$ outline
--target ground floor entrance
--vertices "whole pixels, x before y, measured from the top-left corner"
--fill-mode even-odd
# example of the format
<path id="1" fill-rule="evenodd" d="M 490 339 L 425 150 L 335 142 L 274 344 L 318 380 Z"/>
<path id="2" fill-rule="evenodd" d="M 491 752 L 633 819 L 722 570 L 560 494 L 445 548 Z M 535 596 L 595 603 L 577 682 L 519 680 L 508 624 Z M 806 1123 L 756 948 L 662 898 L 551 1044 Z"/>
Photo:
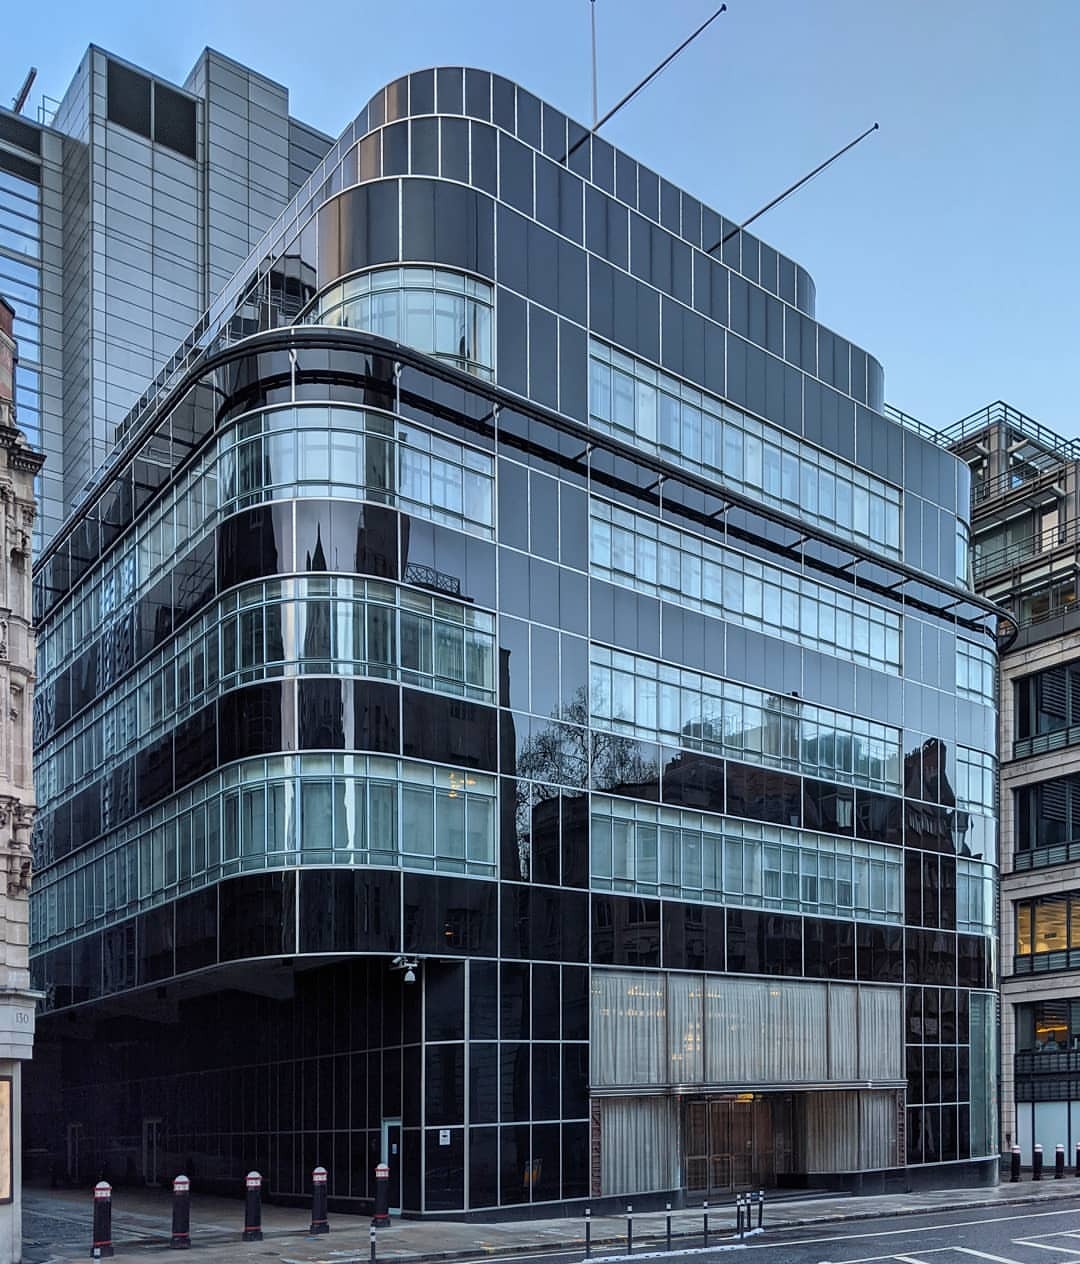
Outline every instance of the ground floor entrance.
<path id="1" fill-rule="evenodd" d="M 683 1169 L 688 1197 L 704 1199 L 741 1190 L 774 1186 L 794 1171 L 794 1121 L 791 1095 L 744 1093 L 686 1100 L 684 1104 L 683 1133 Z"/>

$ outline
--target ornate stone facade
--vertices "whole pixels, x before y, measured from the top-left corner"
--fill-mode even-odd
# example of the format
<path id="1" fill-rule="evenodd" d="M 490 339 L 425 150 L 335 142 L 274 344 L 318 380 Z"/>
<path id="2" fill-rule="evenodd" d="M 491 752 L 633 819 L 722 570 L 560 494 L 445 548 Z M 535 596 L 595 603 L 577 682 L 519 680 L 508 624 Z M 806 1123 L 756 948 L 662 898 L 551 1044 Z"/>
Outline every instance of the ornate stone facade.
<path id="1" fill-rule="evenodd" d="M 12 310 L 0 298 L 0 537 L 4 543 L 0 564 L 0 726 L 0 1264 L 21 1259 L 20 1065 L 32 1054 L 36 994 L 30 990 L 28 959 L 28 897 L 31 875 L 30 833 L 34 812 L 32 753 L 32 708 L 35 646 L 31 615 L 31 539 L 35 513 L 34 478 L 44 459 L 30 448 L 15 425 L 13 381 L 16 349 L 12 336 Z"/>

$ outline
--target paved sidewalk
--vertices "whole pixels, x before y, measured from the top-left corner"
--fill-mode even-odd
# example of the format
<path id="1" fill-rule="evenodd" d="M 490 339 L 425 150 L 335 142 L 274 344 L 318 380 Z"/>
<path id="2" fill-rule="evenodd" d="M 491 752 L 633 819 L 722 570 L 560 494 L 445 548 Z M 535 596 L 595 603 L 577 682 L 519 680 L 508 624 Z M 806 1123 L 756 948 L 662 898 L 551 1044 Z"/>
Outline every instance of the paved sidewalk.
<path id="1" fill-rule="evenodd" d="M 264 1241 L 241 1244 L 243 1201 L 196 1196 L 191 1200 L 192 1257 L 204 1264 L 231 1264 L 235 1261 L 282 1261 L 287 1264 L 366 1264 L 369 1258 L 369 1217 L 330 1214 L 331 1233 L 313 1239 L 307 1234 L 310 1217 L 303 1209 L 263 1206 Z M 584 1222 L 581 1217 L 492 1223 L 400 1219 L 378 1234 L 378 1258 L 391 1264 L 415 1264 L 527 1252 L 584 1251 Z M 1080 1198 L 1080 1180 L 1068 1175 L 1064 1180 L 1005 1184 L 990 1189 L 960 1189 L 876 1196 L 817 1196 L 766 1201 L 765 1229 L 948 1210 L 989 1209 L 1024 1203 L 1051 1203 Z M 24 1195 L 24 1259 L 29 1264 L 88 1258 L 92 1215 L 90 1192 L 25 1190 Z M 171 1206 L 167 1191 L 118 1189 L 114 1193 L 113 1236 L 117 1257 L 145 1256 L 168 1250 Z M 593 1217 L 592 1238 L 594 1253 L 613 1254 L 625 1249 L 626 1217 Z M 664 1243 L 665 1218 L 663 1213 L 634 1213 L 634 1244 Z M 710 1238 L 730 1237 L 734 1229 L 734 1201 L 709 1208 Z M 702 1212 L 700 1208 L 671 1213 L 673 1237 L 702 1236 Z"/>

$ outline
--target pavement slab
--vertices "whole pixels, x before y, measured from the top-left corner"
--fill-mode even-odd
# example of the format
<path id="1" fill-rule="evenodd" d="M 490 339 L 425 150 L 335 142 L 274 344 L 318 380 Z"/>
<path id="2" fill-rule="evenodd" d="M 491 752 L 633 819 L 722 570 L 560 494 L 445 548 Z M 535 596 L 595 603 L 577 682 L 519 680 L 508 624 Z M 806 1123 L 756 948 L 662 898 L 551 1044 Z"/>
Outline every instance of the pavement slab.
<path id="1" fill-rule="evenodd" d="M 201 1264 L 260 1264 L 269 1259 L 290 1264 L 369 1264 L 369 1216 L 330 1214 L 331 1234 L 312 1237 L 308 1232 L 310 1217 L 302 1208 L 263 1205 L 263 1242 L 241 1243 L 243 1201 L 194 1195 L 191 1206 L 191 1251 Z M 492 1222 L 395 1219 L 391 1228 L 377 1231 L 377 1260 L 403 1264 L 585 1251 L 585 1223 L 583 1217 Z M 765 1230 L 804 1225 L 968 1209 L 990 1209 L 1028 1203 L 1052 1203 L 1080 1196 L 1080 1179 L 1071 1176 L 1059 1181 L 1030 1181 L 979 1189 L 966 1188 L 872 1196 L 822 1195 L 766 1199 Z M 93 1212 L 89 1190 L 24 1190 L 24 1264 L 53 1264 L 88 1257 Z M 168 1191 L 120 1188 L 113 1197 L 113 1239 L 117 1258 L 144 1256 L 169 1250 L 171 1200 Z M 594 1256 L 626 1251 L 626 1215 L 592 1217 L 591 1237 Z M 634 1246 L 664 1246 L 666 1239 L 666 1219 L 664 1211 L 633 1213 Z M 673 1246 L 692 1245 L 702 1237 L 704 1211 L 699 1207 L 671 1212 Z M 710 1243 L 731 1240 L 735 1227 L 733 1198 L 709 1208 Z"/>

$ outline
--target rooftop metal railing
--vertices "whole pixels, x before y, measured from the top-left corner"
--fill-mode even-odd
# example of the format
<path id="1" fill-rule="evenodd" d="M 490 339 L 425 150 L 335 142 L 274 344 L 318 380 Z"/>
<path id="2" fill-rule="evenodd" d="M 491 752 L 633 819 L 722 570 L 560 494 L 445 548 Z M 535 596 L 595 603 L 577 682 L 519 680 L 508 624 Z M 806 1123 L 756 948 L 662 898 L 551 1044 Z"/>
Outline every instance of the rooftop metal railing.
<path id="1" fill-rule="evenodd" d="M 937 432 L 939 442 L 946 446 L 953 447 L 994 426 L 1005 424 L 1012 430 L 1035 443 L 1051 455 L 1056 456 L 1063 461 L 1080 459 L 1080 439 L 1068 439 L 1000 400 L 975 411 L 967 416 Z"/>
<path id="2" fill-rule="evenodd" d="M 940 437 L 940 432 L 933 427 L 891 405 L 886 403 L 883 407 L 883 414 L 934 443 L 944 446 Z"/>

